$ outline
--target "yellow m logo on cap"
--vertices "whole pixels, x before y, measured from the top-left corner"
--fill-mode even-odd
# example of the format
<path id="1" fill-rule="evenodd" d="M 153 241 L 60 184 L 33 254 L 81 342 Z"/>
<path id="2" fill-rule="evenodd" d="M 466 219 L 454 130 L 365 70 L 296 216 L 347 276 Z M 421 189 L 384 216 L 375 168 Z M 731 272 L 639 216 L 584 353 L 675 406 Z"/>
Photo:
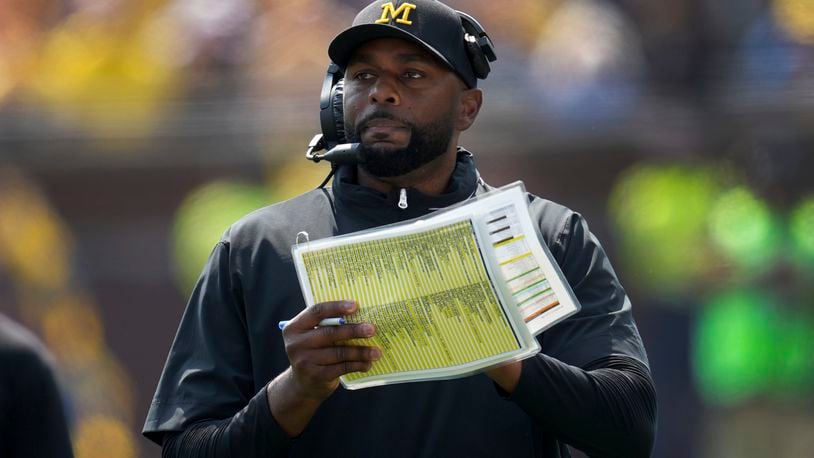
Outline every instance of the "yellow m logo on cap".
<path id="1" fill-rule="evenodd" d="M 392 1 L 382 5 L 382 16 L 374 23 L 381 24 L 388 23 L 392 20 L 395 19 L 397 23 L 409 25 L 412 25 L 412 21 L 409 20 L 409 16 L 412 10 L 417 9 L 416 5 L 409 3 L 403 3 L 396 9 Z"/>

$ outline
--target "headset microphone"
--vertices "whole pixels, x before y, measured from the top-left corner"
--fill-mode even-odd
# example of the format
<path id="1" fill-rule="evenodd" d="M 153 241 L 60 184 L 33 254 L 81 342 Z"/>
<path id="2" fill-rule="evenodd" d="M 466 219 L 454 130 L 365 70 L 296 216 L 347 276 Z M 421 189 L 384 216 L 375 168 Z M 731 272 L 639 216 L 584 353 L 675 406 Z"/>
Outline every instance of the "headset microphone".
<path id="1" fill-rule="evenodd" d="M 364 160 L 360 143 L 340 143 L 322 154 L 315 154 L 315 152 L 326 148 L 324 138 L 322 134 L 317 134 L 312 139 L 306 152 L 306 158 L 316 163 L 324 160 L 330 162 L 333 166 L 345 164 L 351 164 L 364 163 Z"/>
<path id="2" fill-rule="evenodd" d="M 317 151 L 328 149 L 323 134 L 317 134 L 312 138 L 305 155 L 307 159 L 316 163 L 325 160 L 331 163 L 331 171 L 317 188 L 322 188 L 328 183 L 335 173 L 339 165 L 364 163 L 364 159 L 360 143 L 343 143 L 337 144 L 322 154 L 316 154 Z"/>

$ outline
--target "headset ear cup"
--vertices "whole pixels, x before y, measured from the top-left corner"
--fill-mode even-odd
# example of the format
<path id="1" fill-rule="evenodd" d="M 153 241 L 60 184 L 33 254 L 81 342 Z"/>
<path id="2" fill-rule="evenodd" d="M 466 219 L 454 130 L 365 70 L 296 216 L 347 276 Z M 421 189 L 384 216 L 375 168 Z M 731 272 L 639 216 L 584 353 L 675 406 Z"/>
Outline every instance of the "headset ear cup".
<path id="1" fill-rule="evenodd" d="M 344 79 L 340 79 L 333 87 L 331 95 L 331 101 L 332 109 L 337 136 L 337 140 L 339 144 L 347 143 L 345 131 L 343 102 L 344 84 Z"/>
<path id="2" fill-rule="evenodd" d="M 460 11 L 456 11 L 459 15 L 465 32 L 464 39 L 464 44 L 474 75 L 479 79 L 486 79 L 491 70 L 490 63 L 497 59 L 493 43 L 483 28 L 474 17 Z"/>
<path id="3" fill-rule="evenodd" d="M 466 40 L 465 43 L 465 48 L 475 76 L 479 79 L 486 79 L 486 78 L 490 72 L 491 68 L 488 60 L 480 46 L 477 42 Z"/>

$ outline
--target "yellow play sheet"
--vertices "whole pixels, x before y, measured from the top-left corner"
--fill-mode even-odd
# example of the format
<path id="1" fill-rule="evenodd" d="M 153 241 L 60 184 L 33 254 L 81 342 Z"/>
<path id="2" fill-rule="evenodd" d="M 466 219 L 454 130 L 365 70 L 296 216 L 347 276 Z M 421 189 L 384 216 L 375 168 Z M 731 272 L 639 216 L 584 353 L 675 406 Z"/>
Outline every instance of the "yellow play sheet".
<path id="1" fill-rule="evenodd" d="M 377 335 L 370 339 L 351 341 L 352 344 L 376 345 L 382 349 L 382 359 L 376 362 L 369 372 L 348 374 L 342 378 L 347 387 L 368 379 L 400 380 L 388 376 L 402 373 L 425 374 L 436 369 L 462 367 L 477 361 L 485 361 L 520 350 L 522 346 L 493 287 L 478 246 L 473 220 L 465 219 L 438 227 L 411 233 L 303 251 L 302 257 L 313 303 L 333 300 L 352 299 L 359 303 L 359 311 L 349 318 L 349 322 L 373 322 L 377 327 Z"/>

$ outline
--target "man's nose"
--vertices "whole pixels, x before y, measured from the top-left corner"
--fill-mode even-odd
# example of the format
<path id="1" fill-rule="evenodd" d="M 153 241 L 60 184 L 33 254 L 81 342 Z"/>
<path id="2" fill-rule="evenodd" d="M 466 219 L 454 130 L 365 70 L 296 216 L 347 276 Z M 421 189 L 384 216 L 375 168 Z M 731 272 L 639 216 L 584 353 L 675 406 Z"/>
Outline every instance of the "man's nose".
<path id="1" fill-rule="evenodd" d="M 400 95 L 396 87 L 397 83 L 392 78 L 380 76 L 371 88 L 369 97 L 371 103 L 380 104 L 384 104 L 399 105 L 401 100 Z"/>

